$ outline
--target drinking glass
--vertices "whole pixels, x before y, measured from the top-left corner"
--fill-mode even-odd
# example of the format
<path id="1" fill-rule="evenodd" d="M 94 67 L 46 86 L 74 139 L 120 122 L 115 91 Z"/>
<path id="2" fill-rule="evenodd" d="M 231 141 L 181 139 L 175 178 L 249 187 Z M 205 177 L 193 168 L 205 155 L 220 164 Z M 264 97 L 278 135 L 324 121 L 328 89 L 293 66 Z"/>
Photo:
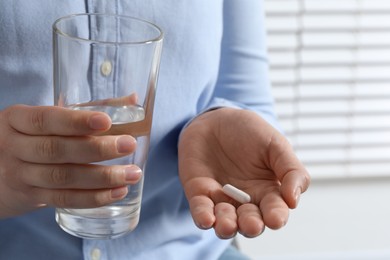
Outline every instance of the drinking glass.
<path id="1" fill-rule="evenodd" d="M 147 21 L 131 17 L 112 14 L 75 14 L 58 19 L 53 25 L 53 45 L 54 93 L 55 105 L 75 110 L 89 110 L 106 112 L 112 119 L 112 128 L 104 134 L 111 135 L 119 135 L 124 134 L 131 135 L 137 139 L 137 147 L 135 153 L 125 157 L 97 163 L 106 165 L 137 164 L 144 172 L 147 159 L 156 87 L 162 47 L 163 33 L 157 26 Z M 95 239 L 110 238 L 116 238 L 134 229 L 139 221 L 143 183 L 143 176 L 141 181 L 128 187 L 129 192 L 123 200 L 104 207 L 86 209 L 56 208 L 56 220 L 60 227 L 69 233 L 78 237 Z"/>

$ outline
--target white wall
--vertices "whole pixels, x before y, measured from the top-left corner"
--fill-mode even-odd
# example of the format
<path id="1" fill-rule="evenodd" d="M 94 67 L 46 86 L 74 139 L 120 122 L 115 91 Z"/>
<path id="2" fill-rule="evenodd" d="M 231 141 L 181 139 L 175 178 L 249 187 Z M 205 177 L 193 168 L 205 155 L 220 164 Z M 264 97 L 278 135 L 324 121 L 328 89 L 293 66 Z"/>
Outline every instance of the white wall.
<path id="1" fill-rule="evenodd" d="M 242 251 L 246 252 L 252 259 L 298 259 L 325 260 L 340 259 L 363 260 L 390 259 L 390 178 L 372 179 L 314 180 L 309 190 L 302 196 L 299 207 L 291 212 L 289 223 L 282 229 L 275 231 L 267 229 L 260 237 L 253 239 L 239 237 L 238 241 Z"/>

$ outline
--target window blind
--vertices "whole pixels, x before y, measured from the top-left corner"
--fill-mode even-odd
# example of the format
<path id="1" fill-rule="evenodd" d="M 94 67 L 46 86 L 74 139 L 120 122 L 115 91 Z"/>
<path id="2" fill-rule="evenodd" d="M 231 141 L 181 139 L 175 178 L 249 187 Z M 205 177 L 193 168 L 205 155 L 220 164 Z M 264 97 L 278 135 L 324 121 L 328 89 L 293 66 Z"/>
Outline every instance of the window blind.
<path id="1" fill-rule="evenodd" d="M 313 178 L 365 177 L 390 176 L 390 1 L 379 0 L 265 0 L 267 32 L 272 87 L 280 123 L 300 158 L 307 167 Z"/>

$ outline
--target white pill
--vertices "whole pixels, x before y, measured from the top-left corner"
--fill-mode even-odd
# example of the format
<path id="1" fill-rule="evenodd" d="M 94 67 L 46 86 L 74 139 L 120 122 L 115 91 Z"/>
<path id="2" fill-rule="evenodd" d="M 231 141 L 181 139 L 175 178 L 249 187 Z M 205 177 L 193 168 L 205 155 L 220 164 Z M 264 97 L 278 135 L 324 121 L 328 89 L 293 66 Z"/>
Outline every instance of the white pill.
<path id="1" fill-rule="evenodd" d="M 229 184 L 227 184 L 223 186 L 223 192 L 230 197 L 243 204 L 245 203 L 249 203 L 251 200 L 251 199 L 250 195 L 243 191 Z"/>

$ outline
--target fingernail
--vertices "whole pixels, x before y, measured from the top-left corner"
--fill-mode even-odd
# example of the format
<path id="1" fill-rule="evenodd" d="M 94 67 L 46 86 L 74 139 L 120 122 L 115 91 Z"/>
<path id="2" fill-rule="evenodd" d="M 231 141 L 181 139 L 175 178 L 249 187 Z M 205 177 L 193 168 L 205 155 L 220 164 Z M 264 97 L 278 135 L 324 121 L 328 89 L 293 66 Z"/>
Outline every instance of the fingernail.
<path id="1" fill-rule="evenodd" d="M 218 237 L 222 239 L 229 239 L 235 237 L 235 235 L 238 233 L 234 232 L 230 234 L 217 234 Z"/>
<path id="2" fill-rule="evenodd" d="M 132 166 L 125 168 L 125 180 L 128 181 L 135 181 L 139 180 L 142 174 L 142 173 L 141 169 L 136 166 Z"/>
<path id="3" fill-rule="evenodd" d="M 122 187 L 120 188 L 112 189 L 111 192 L 111 197 L 114 199 L 121 198 L 125 196 L 128 192 L 128 188 L 126 187 Z"/>
<path id="4" fill-rule="evenodd" d="M 106 115 L 98 114 L 91 116 L 88 123 L 90 128 L 96 130 L 105 130 L 109 128 L 110 126 L 110 121 L 108 120 Z"/>
<path id="5" fill-rule="evenodd" d="M 297 188 L 294 193 L 294 197 L 296 205 L 299 203 L 301 192 L 301 188 Z"/>
<path id="6" fill-rule="evenodd" d="M 207 225 L 203 223 L 196 222 L 197 227 L 199 227 L 201 229 L 206 230 L 210 228 L 212 226 Z"/>
<path id="7" fill-rule="evenodd" d="M 133 147 L 136 142 L 136 141 L 133 137 L 129 136 L 122 136 L 117 139 L 117 151 L 120 153 L 129 153 L 133 151 Z"/>

